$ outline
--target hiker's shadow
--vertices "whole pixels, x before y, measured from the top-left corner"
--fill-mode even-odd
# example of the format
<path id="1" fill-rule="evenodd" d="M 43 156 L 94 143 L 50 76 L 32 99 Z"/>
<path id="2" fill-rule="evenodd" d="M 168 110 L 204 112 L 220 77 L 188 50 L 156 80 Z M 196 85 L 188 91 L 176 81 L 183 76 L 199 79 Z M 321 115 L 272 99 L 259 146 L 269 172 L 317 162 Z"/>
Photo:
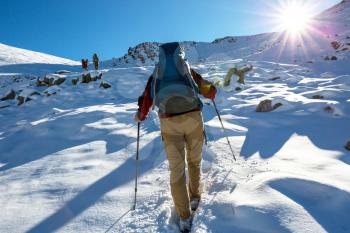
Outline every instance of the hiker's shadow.
<path id="1" fill-rule="evenodd" d="M 112 190 L 125 184 L 131 182 L 135 179 L 135 170 L 130 168 L 135 167 L 136 161 L 134 157 L 130 157 L 123 164 L 92 184 L 68 202 L 61 208 L 53 214 L 29 230 L 28 233 L 43 232 L 54 232 L 68 223 L 80 214 L 96 203 L 99 199 Z M 140 150 L 140 154 L 145 155 L 143 158 L 142 163 L 139 163 L 139 176 L 141 176 L 145 173 L 164 161 L 164 155 L 159 151 L 160 137 L 157 137 L 146 145 Z"/>

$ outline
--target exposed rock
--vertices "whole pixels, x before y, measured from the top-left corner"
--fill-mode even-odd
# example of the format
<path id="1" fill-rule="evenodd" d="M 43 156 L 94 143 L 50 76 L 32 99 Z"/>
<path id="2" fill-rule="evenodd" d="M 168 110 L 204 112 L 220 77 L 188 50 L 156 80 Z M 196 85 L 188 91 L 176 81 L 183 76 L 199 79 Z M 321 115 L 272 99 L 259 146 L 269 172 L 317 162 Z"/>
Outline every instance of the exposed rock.
<path id="1" fill-rule="evenodd" d="M 274 110 L 283 105 L 282 103 L 276 103 L 276 104 L 272 106 L 272 101 L 270 100 L 264 100 L 260 102 L 256 109 L 256 112 L 270 112 Z"/>
<path id="2" fill-rule="evenodd" d="M 111 87 L 111 85 L 105 82 L 101 82 L 100 86 L 98 87 L 101 87 L 105 89 L 107 89 Z"/>
<path id="3" fill-rule="evenodd" d="M 320 95 L 313 95 L 312 98 L 315 99 L 324 99 L 324 96 Z"/>
<path id="4" fill-rule="evenodd" d="M 98 76 L 92 77 L 92 81 L 96 81 L 101 79 L 102 78 L 102 74 L 101 72 Z"/>
<path id="5" fill-rule="evenodd" d="M 331 59 L 329 58 L 331 57 L 327 56 L 323 59 L 327 61 Z"/>
<path id="6" fill-rule="evenodd" d="M 40 92 L 35 91 L 33 92 L 28 96 L 42 95 L 39 93 Z"/>
<path id="7" fill-rule="evenodd" d="M 17 98 L 18 102 L 18 105 L 22 105 L 25 101 L 26 97 L 22 96 L 18 96 Z"/>
<path id="8" fill-rule="evenodd" d="M 326 106 L 324 109 L 324 111 L 331 114 L 335 112 L 333 111 L 335 111 L 333 107 L 329 106 Z"/>
<path id="9" fill-rule="evenodd" d="M 236 87 L 235 90 L 237 91 L 241 91 L 243 89 L 240 87 Z"/>
<path id="10" fill-rule="evenodd" d="M 92 81 L 92 79 L 90 73 L 86 73 L 88 74 L 83 74 L 82 77 L 82 83 L 88 83 Z"/>
<path id="11" fill-rule="evenodd" d="M 332 41 L 331 44 L 332 47 L 336 50 L 341 46 L 339 42 L 336 41 Z"/>
<path id="12" fill-rule="evenodd" d="M 277 76 L 275 77 L 273 77 L 268 80 L 273 81 L 281 79 L 281 77 Z"/>
<path id="13" fill-rule="evenodd" d="M 335 56 L 333 56 L 332 55 L 331 60 L 337 60 L 339 59 Z"/>
<path id="14" fill-rule="evenodd" d="M 43 86 L 47 86 L 49 85 L 42 80 L 39 79 L 41 78 L 37 78 L 36 86 L 37 85 L 39 87 Z"/>
<path id="15" fill-rule="evenodd" d="M 77 85 L 78 81 L 79 83 L 79 78 L 75 78 L 77 79 L 72 79 L 71 81 L 73 85 Z"/>
<path id="16" fill-rule="evenodd" d="M 12 90 L 8 92 L 5 96 L 0 99 L 2 101 L 8 100 L 11 99 L 15 99 L 16 94 L 15 91 Z"/>
<path id="17" fill-rule="evenodd" d="M 48 87 L 53 86 L 54 82 L 55 79 L 52 77 L 48 78 L 50 77 L 45 77 L 43 81 L 43 82 L 47 84 L 47 86 L 50 86 Z"/>
<path id="18" fill-rule="evenodd" d="M 269 112 L 273 110 L 272 103 L 272 101 L 270 100 L 263 100 L 263 101 L 259 103 L 259 104 L 256 108 L 256 112 Z"/>
<path id="19" fill-rule="evenodd" d="M 350 151 L 350 140 L 346 143 L 345 148 Z"/>
<path id="20" fill-rule="evenodd" d="M 273 105 L 273 110 L 274 110 L 284 105 L 281 103 L 277 103 Z"/>
<path id="21" fill-rule="evenodd" d="M 55 80 L 54 80 L 53 84 L 55 85 L 59 85 L 63 83 L 63 81 L 64 83 L 66 79 L 64 78 L 59 78 Z"/>

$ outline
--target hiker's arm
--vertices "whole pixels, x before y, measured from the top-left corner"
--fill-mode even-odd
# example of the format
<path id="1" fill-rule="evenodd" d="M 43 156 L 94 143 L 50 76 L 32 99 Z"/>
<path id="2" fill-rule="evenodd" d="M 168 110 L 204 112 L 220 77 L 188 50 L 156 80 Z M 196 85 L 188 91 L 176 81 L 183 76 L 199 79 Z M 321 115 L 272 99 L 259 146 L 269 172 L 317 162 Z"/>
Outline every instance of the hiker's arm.
<path id="1" fill-rule="evenodd" d="M 206 98 L 213 99 L 214 99 L 217 91 L 215 86 L 210 82 L 202 78 L 202 76 L 198 73 L 192 69 L 191 70 L 191 74 L 194 80 L 199 88 L 200 94 Z"/>
<path id="2" fill-rule="evenodd" d="M 151 85 L 153 78 L 153 76 L 149 76 L 151 77 L 149 78 L 147 84 L 143 93 L 138 99 L 138 106 L 139 106 L 137 114 L 137 120 L 142 121 L 146 119 L 150 109 L 153 103 L 153 99 L 151 97 Z"/>

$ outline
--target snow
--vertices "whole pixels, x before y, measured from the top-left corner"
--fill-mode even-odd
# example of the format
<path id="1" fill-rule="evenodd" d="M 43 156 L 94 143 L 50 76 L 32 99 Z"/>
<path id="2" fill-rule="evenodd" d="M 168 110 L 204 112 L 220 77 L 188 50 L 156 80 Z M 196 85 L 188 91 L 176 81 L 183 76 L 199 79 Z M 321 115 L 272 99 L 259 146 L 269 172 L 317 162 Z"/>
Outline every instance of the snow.
<path id="1" fill-rule="evenodd" d="M 203 147 L 202 176 L 202 199 L 193 221 L 192 232 L 239 232 L 243 233 L 264 232 L 350 232 L 349 214 L 350 209 L 350 153 L 344 147 L 350 136 L 350 76 L 347 55 L 343 60 L 325 61 L 317 55 L 313 63 L 295 62 L 284 56 L 278 61 L 270 58 L 270 53 L 254 56 L 256 43 L 269 35 L 264 34 L 235 40 L 238 53 L 231 52 L 231 45 L 220 47 L 224 44 L 234 43 L 230 37 L 218 41 L 209 48 L 203 43 L 190 44 L 205 48 L 196 50 L 192 45 L 189 59 L 194 69 L 211 81 L 223 80 L 229 68 L 251 64 L 254 68 L 246 77 L 246 85 L 237 85 L 235 76 L 230 87 L 220 87 L 216 100 L 231 144 L 238 159 L 234 161 L 215 111 L 210 101 L 204 100 L 204 121 L 209 143 Z M 134 193 L 137 124 L 132 120 L 137 107 L 137 99 L 143 90 L 149 76 L 153 71 L 153 66 L 106 68 L 99 71 L 89 71 L 92 76 L 103 74 L 102 81 L 108 82 L 112 87 L 108 89 L 99 88 L 100 81 L 74 85 L 70 81 L 85 74 L 70 62 L 58 61 L 49 70 L 45 64 L 31 64 L 16 66 L 10 72 L 5 65 L 0 66 L 0 97 L 12 90 L 27 96 L 34 91 L 51 94 L 51 96 L 40 95 L 18 107 L 16 99 L 0 102 L 0 215 L 0 232 L 178 232 L 178 217 L 175 212 L 170 192 L 168 164 L 160 135 L 159 120 L 156 113 L 152 111 L 148 120 L 141 124 L 139 174 L 136 210 L 132 210 Z M 256 113 L 255 109 L 259 102 L 269 98 L 274 103 L 283 103 L 281 107 L 270 113 Z M 36 87 L 36 79 L 43 76 L 67 79 L 62 85 L 49 87 Z M 331 15 L 338 14 L 339 6 L 326 12 Z M 62 69 L 70 71 L 57 74 L 52 73 Z M 314 99 L 314 95 L 322 95 L 323 99 Z M 236 86 L 242 87 L 242 91 L 235 91 Z M 14 57 L 15 63 L 21 59 Z"/>
<path id="2" fill-rule="evenodd" d="M 8 65 L 21 64 L 31 64 L 35 63 L 44 64 L 49 64 L 72 65 L 77 65 L 81 64 L 79 62 L 50 55 L 42 53 L 30 51 L 30 50 L 23 49 L 17 48 L 0 43 L 0 66 Z"/>

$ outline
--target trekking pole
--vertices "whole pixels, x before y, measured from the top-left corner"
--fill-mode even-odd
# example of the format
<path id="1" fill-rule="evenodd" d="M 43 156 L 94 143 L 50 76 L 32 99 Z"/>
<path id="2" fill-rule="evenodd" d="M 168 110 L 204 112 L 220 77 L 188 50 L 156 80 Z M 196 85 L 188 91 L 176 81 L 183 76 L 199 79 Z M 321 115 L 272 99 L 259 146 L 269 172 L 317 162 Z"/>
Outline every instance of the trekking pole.
<path id="1" fill-rule="evenodd" d="M 231 145 L 227 135 L 226 130 L 224 126 L 219 112 L 215 102 L 216 101 L 212 100 L 214 106 L 218 117 L 220 122 L 226 138 L 231 151 L 234 159 L 236 162 L 236 158 Z"/>
<path id="2" fill-rule="evenodd" d="M 137 135 L 137 144 L 136 161 L 136 166 L 135 183 L 135 190 L 134 203 L 133 210 L 137 209 L 136 208 L 137 189 L 138 170 L 139 151 L 139 144 L 140 128 L 140 122 L 138 122 Z"/>

